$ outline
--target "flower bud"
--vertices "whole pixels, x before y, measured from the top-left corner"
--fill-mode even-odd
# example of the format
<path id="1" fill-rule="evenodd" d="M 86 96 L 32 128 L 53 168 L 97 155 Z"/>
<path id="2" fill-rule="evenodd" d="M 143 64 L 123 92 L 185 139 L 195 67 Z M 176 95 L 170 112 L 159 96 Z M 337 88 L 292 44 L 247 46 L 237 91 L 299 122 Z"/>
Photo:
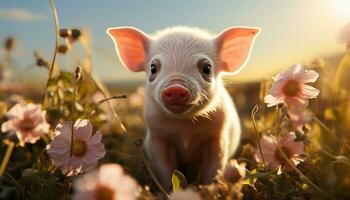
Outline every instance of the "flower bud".
<path id="1" fill-rule="evenodd" d="M 13 48 L 15 44 L 15 41 L 13 37 L 8 37 L 5 41 L 5 45 L 4 43 L 5 48 L 7 51 L 11 51 Z"/>
<path id="2" fill-rule="evenodd" d="M 74 40 L 78 40 L 81 35 L 81 31 L 77 29 L 72 29 L 71 32 L 71 38 Z"/>
<path id="3" fill-rule="evenodd" d="M 58 53 L 64 54 L 68 51 L 68 47 L 65 45 L 59 45 L 58 48 Z"/>
<path id="4" fill-rule="evenodd" d="M 236 183 L 241 180 L 245 177 L 246 173 L 245 163 L 240 164 L 235 160 L 233 159 L 229 161 L 223 171 L 222 175 L 224 179 L 228 182 L 232 183 L 232 184 Z"/>
<path id="5" fill-rule="evenodd" d="M 60 35 L 60 37 L 65 38 L 69 37 L 70 35 L 71 37 L 71 31 L 67 29 L 60 29 L 59 33 Z"/>
<path id="6" fill-rule="evenodd" d="M 40 67 L 42 67 L 49 68 L 49 64 L 38 52 L 34 52 L 34 56 L 36 60 L 36 65 Z"/>

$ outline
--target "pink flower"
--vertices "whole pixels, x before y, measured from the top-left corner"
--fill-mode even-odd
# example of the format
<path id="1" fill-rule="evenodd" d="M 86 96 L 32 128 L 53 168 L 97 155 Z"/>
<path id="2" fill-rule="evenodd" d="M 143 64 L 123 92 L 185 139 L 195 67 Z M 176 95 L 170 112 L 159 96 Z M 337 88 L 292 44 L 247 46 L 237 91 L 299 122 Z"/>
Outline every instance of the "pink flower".
<path id="1" fill-rule="evenodd" d="M 118 199 L 127 200 L 132 200 L 136 199 L 139 187 L 135 180 L 129 176 L 124 173 L 122 167 L 117 164 L 106 164 L 101 166 L 99 170 L 95 170 L 88 173 L 78 178 L 74 183 L 74 189 L 73 200 L 120 200 Z"/>
<path id="2" fill-rule="evenodd" d="M 185 190 L 181 190 L 171 193 L 170 198 L 170 200 L 201 200 L 201 198 L 199 194 L 191 189 L 187 189 Z"/>
<path id="3" fill-rule="evenodd" d="M 316 98 L 319 94 L 319 90 L 311 86 L 304 84 L 309 83 L 316 81 L 318 77 L 318 73 L 313 70 L 305 70 L 302 65 L 298 64 L 294 65 L 278 74 L 277 76 L 273 77 L 274 83 L 271 88 L 268 95 L 264 99 L 265 103 L 267 103 L 269 107 L 277 105 L 283 103 L 289 107 L 298 107 L 303 106 L 308 104 L 308 99 Z"/>
<path id="4" fill-rule="evenodd" d="M 339 43 L 344 43 L 346 44 L 348 49 L 350 49 L 350 22 L 340 30 L 338 34 L 338 38 L 337 39 Z"/>
<path id="5" fill-rule="evenodd" d="M 44 134 L 48 134 L 50 126 L 46 120 L 46 112 L 41 110 L 41 106 L 32 103 L 26 104 L 28 105 L 17 104 L 10 109 L 7 113 L 8 121 L 2 124 L 1 128 L 2 132 L 14 131 L 19 139 L 21 147 L 26 143 L 34 143 Z"/>
<path id="6" fill-rule="evenodd" d="M 238 161 L 233 159 L 229 161 L 225 167 L 222 173 L 223 178 L 227 181 L 233 184 L 237 182 L 245 177 L 246 173 L 245 163 L 240 164 L 237 162 Z"/>
<path id="7" fill-rule="evenodd" d="M 17 93 L 17 94 L 22 92 L 23 91 L 23 87 L 19 84 L 14 82 L 11 82 L 4 80 L 0 82 L 0 90 L 6 93 L 14 94 Z"/>
<path id="8" fill-rule="evenodd" d="M 300 156 L 305 153 L 303 150 L 304 146 L 303 142 L 294 142 L 295 136 L 294 132 L 290 132 L 277 142 L 276 138 L 272 136 L 263 136 L 260 140 L 262 151 L 263 156 L 268 167 L 272 170 L 276 170 L 281 165 L 284 170 L 289 171 L 294 168 L 286 161 L 281 153 L 278 148 L 278 145 L 280 145 L 281 149 L 287 157 L 295 166 L 305 159 Z M 256 151 L 255 157 L 258 163 L 263 161 L 259 150 Z"/>
<path id="9" fill-rule="evenodd" d="M 304 107 L 299 108 L 295 107 L 297 108 L 288 109 L 288 113 L 290 121 L 295 130 L 303 131 L 302 130 L 303 126 L 307 123 L 309 123 L 312 119 L 312 113 Z"/>
<path id="10" fill-rule="evenodd" d="M 101 142 L 102 134 L 98 131 L 94 134 L 92 134 L 93 131 L 92 126 L 89 120 L 83 119 L 79 119 L 74 123 L 74 127 L 72 127 L 72 123 L 71 121 L 60 123 L 56 126 L 55 131 L 55 136 L 51 144 L 47 146 L 48 153 L 54 165 L 62 169 L 62 173 L 68 176 L 75 175 L 79 173 L 83 172 L 95 166 L 98 160 L 104 157 L 106 152 L 105 151 L 104 146 Z M 73 146 L 71 152 L 71 144 L 72 128 L 73 130 Z"/>

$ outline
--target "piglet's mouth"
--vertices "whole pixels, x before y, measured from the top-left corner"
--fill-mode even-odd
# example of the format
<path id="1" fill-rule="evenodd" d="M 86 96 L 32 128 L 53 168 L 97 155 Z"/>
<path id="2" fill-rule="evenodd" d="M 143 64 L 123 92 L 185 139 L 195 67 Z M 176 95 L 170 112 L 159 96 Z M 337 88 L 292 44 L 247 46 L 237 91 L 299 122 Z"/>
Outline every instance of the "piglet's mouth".
<path id="1" fill-rule="evenodd" d="M 173 113 L 178 114 L 183 113 L 190 109 L 191 105 L 163 105 L 167 108 L 166 109 Z"/>

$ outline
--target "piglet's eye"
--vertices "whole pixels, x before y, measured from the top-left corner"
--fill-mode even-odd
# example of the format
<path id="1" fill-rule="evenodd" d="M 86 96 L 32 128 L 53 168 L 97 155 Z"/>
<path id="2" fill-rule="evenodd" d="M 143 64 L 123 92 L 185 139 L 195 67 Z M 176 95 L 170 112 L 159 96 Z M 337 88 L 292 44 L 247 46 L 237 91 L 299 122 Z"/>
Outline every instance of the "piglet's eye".
<path id="1" fill-rule="evenodd" d="M 209 64 L 205 64 L 202 69 L 202 73 L 207 74 L 205 75 L 210 75 L 211 73 L 211 65 Z"/>
<path id="2" fill-rule="evenodd" d="M 152 63 L 154 64 L 151 64 L 150 68 L 151 70 L 151 74 L 156 74 L 158 72 L 156 64 Z"/>
<path id="3" fill-rule="evenodd" d="M 212 76 L 212 67 L 211 62 L 207 59 L 200 59 L 198 62 L 197 66 L 200 73 L 203 79 L 209 82 L 211 82 Z"/>
<path id="4" fill-rule="evenodd" d="M 150 70 L 149 81 L 151 82 L 156 79 L 158 72 L 159 74 L 160 68 L 160 61 L 156 59 L 156 60 L 153 61 L 150 65 Z"/>

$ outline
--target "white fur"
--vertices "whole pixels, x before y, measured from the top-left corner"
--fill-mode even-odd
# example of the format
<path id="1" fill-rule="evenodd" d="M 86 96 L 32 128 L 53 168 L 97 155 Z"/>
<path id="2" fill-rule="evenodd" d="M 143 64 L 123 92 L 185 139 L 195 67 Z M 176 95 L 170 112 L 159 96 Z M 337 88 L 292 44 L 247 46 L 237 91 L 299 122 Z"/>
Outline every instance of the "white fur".
<path id="1" fill-rule="evenodd" d="M 177 169 L 180 164 L 178 160 L 188 165 L 195 165 L 202 170 L 203 183 L 210 183 L 217 170 L 222 168 L 235 151 L 238 145 L 240 137 L 240 124 L 235 108 L 231 99 L 223 85 L 218 69 L 217 50 L 213 38 L 215 37 L 207 32 L 196 28 L 180 27 L 174 27 L 164 30 L 153 35 L 148 54 L 149 58 L 146 67 L 146 73 L 150 73 L 147 68 L 152 60 L 156 58 L 161 60 L 162 65 L 156 81 L 150 83 L 147 80 L 145 85 L 147 95 L 144 115 L 147 128 L 147 133 L 145 143 L 146 151 L 164 187 L 169 190 L 172 171 Z M 166 109 L 161 102 L 160 95 L 163 85 L 173 76 L 178 76 L 190 82 L 195 86 L 194 90 L 199 101 L 205 101 L 201 105 L 197 105 L 192 108 L 183 114 L 173 114 Z M 197 69 L 196 64 L 200 58 L 207 58 L 213 63 L 214 73 L 214 77 L 210 84 L 203 80 Z M 204 144 L 216 139 L 220 140 L 211 146 Z M 209 155 L 211 151 L 213 155 Z"/>

